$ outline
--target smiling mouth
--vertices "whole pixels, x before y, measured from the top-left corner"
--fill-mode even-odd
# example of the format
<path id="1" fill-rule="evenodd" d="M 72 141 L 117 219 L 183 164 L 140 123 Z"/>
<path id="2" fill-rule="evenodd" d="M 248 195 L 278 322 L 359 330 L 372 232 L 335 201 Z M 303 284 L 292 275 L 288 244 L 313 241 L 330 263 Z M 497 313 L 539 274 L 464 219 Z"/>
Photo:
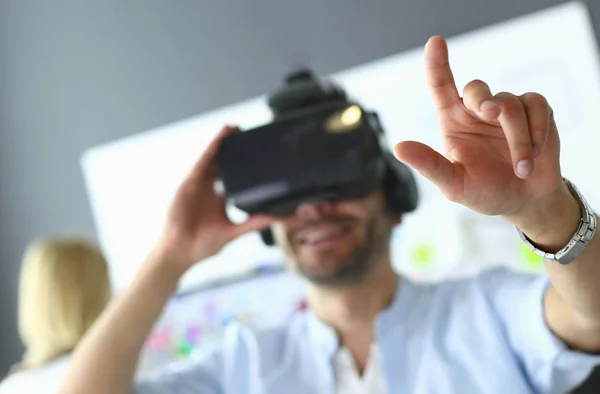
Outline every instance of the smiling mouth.
<path id="1" fill-rule="evenodd" d="M 345 225 L 320 225 L 308 230 L 307 230 L 299 237 L 300 245 L 305 246 L 320 246 L 338 241 L 346 235 L 349 231 L 349 226 Z"/>

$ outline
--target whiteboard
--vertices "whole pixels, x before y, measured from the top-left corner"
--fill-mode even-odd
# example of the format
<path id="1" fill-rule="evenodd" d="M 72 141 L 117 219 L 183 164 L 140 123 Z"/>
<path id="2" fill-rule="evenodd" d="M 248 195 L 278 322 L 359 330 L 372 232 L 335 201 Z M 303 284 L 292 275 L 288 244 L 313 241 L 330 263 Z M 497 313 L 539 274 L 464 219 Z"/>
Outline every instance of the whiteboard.
<path id="1" fill-rule="evenodd" d="M 596 181 L 590 163 L 600 145 L 600 121 L 596 115 L 600 108 L 600 66 L 596 40 L 586 6 L 581 2 L 570 2 L 535 13 L 449 38 L 450 60 L 459 90 L 469 81 L 477 78 L 488 82 L 493 92 L 508 91 L 517 94 L 534 91 L 544 94 L 554 109 L 561 137 L 563 173 L 575 183 L 593 206 L 600 207 L 600 182 Z M 82 154 L 81 162 L 98 237 L 111 265 L 111 275 L 116 291 L 122 289 L 130 282 L 158 236 L 168 204 L 176 188 L 216 132 L 225 124 L 238 124 L 242 129 L 257 126 L 270 120 L 265 96 L 260 96 L 152 130 L 89 149 Z M 513 228 L 497 218 L 480 216 L 446 200 L 428 181 L 417 175 L 422 197 L 421 208 L 404 218 L 403 224 L 395 231 L 392 244 L 393 261 L 398 269 L 415 280 L 432 281 L 472 274 L 491 264 L 505 263 L 518 269 L 535 270 L 542 268 L 525 254 Z M 442 152 L 437 120 L 425 79 L 423 48 L 414 49 L 327 76 L 343 86 L 354 99 L 377 111 L 386 130 L 390 147 L 400 140 L 419 140 Z M 263 247 L 257 234 L 248 234 L 231 243 L 220 254 L 193 268 L 181 281 L 181 289 L 253 270 L 263 264 L 281 264 L 282 257 L 278 249 Z M 243 220 L 244 214 L 230 207 L 228 211 L 235 220 Z"/>

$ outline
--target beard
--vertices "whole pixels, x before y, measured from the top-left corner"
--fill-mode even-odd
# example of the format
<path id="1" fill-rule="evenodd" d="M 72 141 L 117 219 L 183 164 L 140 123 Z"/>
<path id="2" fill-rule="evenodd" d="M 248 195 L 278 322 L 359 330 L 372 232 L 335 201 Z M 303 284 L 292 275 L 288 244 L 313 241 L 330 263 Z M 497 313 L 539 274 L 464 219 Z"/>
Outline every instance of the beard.
<path id="1" fill-rule="evenodd" d="M 360 283 L 380 264 L 384 262 L 383 258 L 389 251 L 389 242 L 392 229 L 392 225 L 386 221 L 383 215 L 372 215 L 369 219 L 365 226 L 364 239 L 362 243 L 357 243 L 351 251 L 346 254 L 341 260 L 327 262 L 333 268 L 324 272 L 299 259 L 295 260 L 295 270 L 303 277 L 313 284 L 325 287 L 341 287 Z M 331 257 L 332 260 L 337 257 Z"/>

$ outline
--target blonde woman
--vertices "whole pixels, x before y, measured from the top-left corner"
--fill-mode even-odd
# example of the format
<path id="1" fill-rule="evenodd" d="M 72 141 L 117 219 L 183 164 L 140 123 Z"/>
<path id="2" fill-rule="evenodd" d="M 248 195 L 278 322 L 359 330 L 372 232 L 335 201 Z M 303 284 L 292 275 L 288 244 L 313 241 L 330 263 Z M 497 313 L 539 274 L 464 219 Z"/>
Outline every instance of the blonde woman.
<path id="1" fill-rule="evenodd" d="M 19 333 L 26 347 L 26 351 L 20 363 L 13 368 L 11 373 L 0 385 L 0 394 L 51 394 L 56 391 L 66 369 L 70 354 L 91 325 L 106 306 L 110 298 L 110 288 L 107 263 L 101 252 L 95 246 L 84 240 L 72 238 L 54 238 L 40 240 L 31 244 L 25 254 L 21 270 L 18 313 Z"/>

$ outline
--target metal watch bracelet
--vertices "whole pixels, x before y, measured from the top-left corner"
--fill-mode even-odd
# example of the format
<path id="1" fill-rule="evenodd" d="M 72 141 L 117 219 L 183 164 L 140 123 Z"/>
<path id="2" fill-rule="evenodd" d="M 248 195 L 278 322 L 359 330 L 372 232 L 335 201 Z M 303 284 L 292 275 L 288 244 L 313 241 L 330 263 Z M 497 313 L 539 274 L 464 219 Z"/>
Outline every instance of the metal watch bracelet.
<path id="1" fill-rule="evenodd" d="M 580 192 L 568 179 L 564 178 L 566 185 L 577 201 L 581 210 L 581 217 L 578 228 L 568 244 L 555 253 L 548 253 L 536 247 L 521 230 L 517 229 L 519 236 L 526 246 L 536 254 L 547 260 L 557 262 L 564 265 L 569 264 L 581 255 L 596 233 L 597 225 L 596 215 Z"/>

